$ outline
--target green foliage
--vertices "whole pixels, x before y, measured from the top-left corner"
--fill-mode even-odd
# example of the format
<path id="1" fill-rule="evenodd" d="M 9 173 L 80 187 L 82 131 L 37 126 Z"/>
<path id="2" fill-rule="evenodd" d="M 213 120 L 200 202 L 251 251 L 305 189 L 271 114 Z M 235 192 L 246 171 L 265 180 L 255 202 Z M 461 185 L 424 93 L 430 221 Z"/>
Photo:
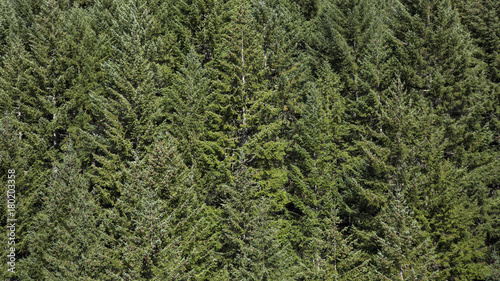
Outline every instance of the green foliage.
<path id="1" fill-rule="evenodd" d="M 236 280 L 295 280 L 298 268 L 296 258 L 292 253 L 289 243 L 281 240 L 279 236 L 281 231 L 280 227 L 284 221 L 274 219 L 269 215 L 271 206 L 269 198 L 258 196 L 258 185 L 252 182 L 246 167 L 242 165 L 236 171 L 234 184 L 227 186 L 225 190 L 228 194 L 228 198 L 223 205 L 221 237 L 222 245 L 221 254 L 224 258 L 218 278 Z"/>
<path id="2" fill-rule="evenodd" d="M 185 0 L 3 0 L 0 7 L 0 191 L 7 191 L 4 179 L 9 169 L 15 169 L 18 189 L 16 237 L 17 271 L 14 277 L 3 271 L 0 277 L 24 280 L 455 280 L 496 280 L 498 273 L 500 167 L 499 4 L 492 0 L 352 0 Z M 6 205 L 0 204 L 1 228 L 5 230 Z"/>
<path id="3" fill-rule="evenodd" d="M 389 205 L 382 213 L 378 220 L 380 227 L 380 236 L 376 235 L 374 237 L 380 249 L 377 255 L 374 257 L 375 269 L 378 279 L 383 280 L 434 280 L 437 275 L 436 265 L 435 261 L 436 257 L 434 248 L 431 241 L 427 238 L 425 238 L 424 233 L 406 203 L 404 198 L 405 190 L 401 190 L 401 186 L 395 186 L 392 196 L 389 197 Z"/>
<path id="4" fill-rule="evenodd" d="M 102 221 L 107 217 L 88 191 L 89 187 L 88 181 L 83 175 L 80 168 L 80 164 L 70 142 L 61 163 L 53 166 L 50 184 L 40 187 L 39 194 L 43 203 L 41 209 L 33 219 L 32 226 L 27 235 L 29 256 L 19 262 L 19 278 L 26 280 L 62 279 L 71 280 L 113 280 L 112 276 L 122 267 L 122 263 L 116 259 L 112 247 L 114 238 L 105 231 Z"/>
<path id="5" fill-rule="evenodd" d="M 119 222 L 117 232 L 119 238 L 120 260 L 123 260 L 125 269 L 120 274 L 121 278 L 128 280 L 159 280 L 192 279 L 204 271 L 197 266 L 205 260 L 210 253 L 209 243 L 200 246 L 194 243 L 202 239 L 209 239 L 211 234 L 206 231 L 213 226 L 209 216 L 205 216 L 205 208 L 197 198 L 193 184 L 192 173 L 184 164 L 176 148 L 175 142 L 171 137 L 167 136 L 158 139 L 151 151 L 142 159 L 138 159 L 131 164 L 130 175 L 131 180 L 124 185 L 122 193 L 116 204 L 116 210 L 121 216 L 115 221 Z"/>

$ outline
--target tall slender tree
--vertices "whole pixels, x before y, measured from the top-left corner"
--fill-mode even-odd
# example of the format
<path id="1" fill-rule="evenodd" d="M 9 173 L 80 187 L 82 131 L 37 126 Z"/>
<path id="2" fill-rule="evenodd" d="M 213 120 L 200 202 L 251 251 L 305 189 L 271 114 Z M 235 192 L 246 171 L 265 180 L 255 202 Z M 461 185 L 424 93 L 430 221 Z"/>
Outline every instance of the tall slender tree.
<path id="1" fill-rule="evenodd" d="M 122 268 L 121 262 L 117 259 L 112 247 L 114 238 L 107 233 L 101 221 L 106 218 L 100 207 L 89 192 L 89 182 L 83 175 L 76 155 L 69 141 L 62 162 L 54 165 L 51 176 L 51 181 L 45 186 L 39 187 L 39 194 L 43 203 L 41 209 L 33 219 L 32 225 L 25 238 L 28 243 L 28 255 L 18 263 L 19 269 L 18 277 L 24 280 L 59 279 L 106 280 L 112 280 L 114 275 Z"/>
<path id="2" fill-rule="evenodd" d="M 228 198 L 223 205 L 223 226 L 221 232 L 222 245 L 221 254 L 224 258 L 220 267 L 221 271 L 217 278 L 224 279 L 253 280 L 296 280 L 298 268 L 296 258 L 292 253 L 287 241 L 282 241 L 279 236 L 286 235 L 279 227 L 284 223 L 279 219 L 273 219 L 269 214 L 271 205 L 269 198 L 258 195 L 258 188 L 243 163 L 236 171 L 234 184 L 228 185 L 225 190 L 228 194 Z"/>
<path id="3" fill-rule="evenodd" d="M 136 159 L 130 169 L 130 181 L 125 183 L 121 196 L 117 201 L 116 211 L 121 215 L 115 220 L 120 247 L 120 256 L 124 263 L 125 269 L 120 273 L 122 278 L 132 280 L 164 280 L 187 279 L 203 276 L 204 272 L 211 268 L 208 265 L 212 235 L 213 218 L 198 198 L 194 184 L 192 171 L 186 167 L 174 139 L 169 135 L 159 138 L 149 153 L 142 159 Z M 201 239 L 205 239 L 205 245 L 200 244 Z"/>

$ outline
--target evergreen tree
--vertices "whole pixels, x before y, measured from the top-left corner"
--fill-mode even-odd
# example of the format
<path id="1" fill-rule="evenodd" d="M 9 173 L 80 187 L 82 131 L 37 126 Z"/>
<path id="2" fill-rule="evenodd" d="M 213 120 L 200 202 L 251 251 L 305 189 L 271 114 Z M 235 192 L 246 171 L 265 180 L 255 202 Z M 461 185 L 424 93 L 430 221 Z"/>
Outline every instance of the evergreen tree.
<path id="1" fill-rule="evenodd" d="M 479 102 L 478 98 L 484 85 L 480 78 L 484 66 L 473 57 L 477 50 L 473 45 L 471 39 L 460 23 L 457 11 L 452 7 L 449 0 L 425 1 L 418 3 L 402 1 L 402 5 L 396 4 L 392 11 L 391 18 L 392 39 L 390 45 L 391 53 L 398 61 L 392 66 L 398 70 L 407 88 L 417 90 L 428 99 L 439 112 L 449 114 L 454 118 L 458 118 L 467 114 L 472 106 Z"/>
<path id="2" fill-rule="evenodd" d="M 0 54 L 2 54 L 2 61 L 4 56 L 7 52 L 9 43 L 12 37 L 18 35 L 19 31 L 19 19 L 13 6 L 11 1 L 4 1 L 0 3 L 0 13 L 1 17 L 0 24 Z"/>
<path id="3" fill-rule="evenodd" d="M 333 203 L 328 206 L 324 207 L 316 222 L 312 223 L 312 230 L 304 244 L 304 253 L 302 259 L 305 269 L 302 270 L 302 280 L 369 280 L 375 276 L 370 271 L 368 258 L 361 251 L 354 248 L 354 244 L 352 240 L 353 235 L 347 236 L 347 229 L 341 229 L 341 221 L 338 211 L 332 207 Z M 303 223 L 308 225 L 308 222 Z"/>
<path id="4" fill-rule="evenodd" d="M 282 212 L 287 212 L 284 207 L 290 202 L 288 186 L 289 178 L 287 162 L 295 157 L 291 143 L 293 137 L 298 131 L 298 120 L 303 112 L 306 96 L 307 80 L 312 77 L 306 62 L 308 57 L 300 55 L 297 49 L 299 42 L 299 35 L 302 31 L 300 24 L 300 15 L 294 5 L 282 3 L 278 1 L 260 1 L 253 3 L 252 14 L 255 20 L 255 27 L 262 35 L 262 40 L 258 43 L 261 49 L 262 77 L 260 90 L 254 92 L 255 100 L 249 111 L 254 114 L 248 115 L 248 125 L 249 137 L 244 146 L 244 150 L 249 159 L 247 164 L 251 169 L 256 171 L 255 178 L 262 187 L 262 194 L 269 194 L 273 199 L 273 208 Z"/>
<path id="5" fill-rule="evenodd" d="M 222 27 L 221 11 L 224 9 L 222 3 L 212 0 L 196 0 L 194 1 L 166 1 L 162 6 L 161 17 L 159 14 L 159 19 L 164 19 L 171 23 L 166 27 L 173 31 L 177 39 L 175 47 L 177 52 L 185 53 L 189 52 L 193 47 L 200 56 L 202 65 L 209 63 L 214 57 L 215 49 Z"/>
<path id="6" fill-rule="evenodd" d="M 39 2 L 22 1 L 13 3 L 19 22 L 20 28 L 10 38 L 6 55 L 2 61 L 2 92 L 7 95 L 7 102 L 2 104 L 2 110 L 7 110 L 17 115 L 21 140 L 30 152 L 25 155 L 27 164 L 24 176 L 26 180 L 23 191 L 24 195 L 19 207 L 20 221 L 18 230 L 19 240 L 19 247 L 21 255 L 28 255 L 28 242 L 26 234 L 32 227 L 32 222 L 31 218 L 35 217 L 42 203 L 38 192 L 39 186 L 45 186 L 50 177 L 52 164 L 56 160 L 63 141 L 67 136 L 66 121 L 63 117 L 64 107 L 68 100 L 67 89 L 72 87 L 75 75 L 68 34 L 63 28 L 67 20 L 65 7 L 54 1 L 43 1 Z"/>
<path id="7" fill-rule="evenodd" d="M 226 4 L 227 9 L 223 16 L 224 21 L 228 22 L 223 29 L 220 42 L 216 46 L 214 58 L 210 65 L 213 70 L 210 74 L 212 85 L 208 99 L 206 126 L 209 132 L 205 140 L 217 144 L 212 150 L 216 167 L 221 167 L 217 173 L 211 174 L 212 179 L 207 188 L 213 194 L 220 197 L 211 204 L 219 204 L 223 196 L 215 186 L 229 182 L 230 171 L 229 167 L 237 158 L 238 152 L 249 139 L 252 133 L 248 121 L 252 113 L 248 111 L 256 101 L 256 92 L 262 89 L 262 69 L 264 68 L 262 50 L 259 44 L 262 36 L 253 29 L 254 21 L 251 12 L 251 5 L 246 1 L 232 1 Z"/>
<path id="8" fill-rule="evenodd" d="M 390 58 L 387 48 L 387 9 L 383 1 L 372 1 L 361 0 L 357 1 L 319 1 L 318 15 L 314 23 L 310 38 L 311 45 L 314 49 L 318 57 L 329 61 L 333 69 L 340 74 L 346 99 L 349 119 L 351 123 L 369 126 L 374 124 L 374 114 L 377 102 L 380 98 L 380 92 L 389 86 L 392 78 L 389 62 Z M 359 134 L 357 130 L 362 130 L 362 126 L 353 128 L 353 139 Z"/>
<path id="9" fill-rule="evenodd" d="M 6 192 L 8 170 L 16 169 L 16 274 L 1 272 L 0 277 L 23 280 L 397 280 L 496 280 L 498 273 L 500 161 L 499 110 L 499 4 L 492 0 L 350 0 L 186 0 L 8 0 L 0 2 L 0 172 L 1 192 Z M 6 230 L 6 205 L 0 205 L 1 228 Z"/>
<path id="10" fill-rule="evenodd" d="M 166 68 L 158 66 L 154 61 L 163 55 L 162 42 L 159 38 L 156 20 L 151 14 L 145 2 L 132 2 L 124 4 L 119 1 L 98 2 L 91 8 L 91 20 L 98 45 L 96 49 L 98 55 L 87 64 L 97 70 L 97 75 L 88 73 L 93 84 L 89 85 L 89 91 L 83 95 L 89 97 L 85 102 L 90 115 L 92 125 L 79 132 L 86 150 L 90 152 L 87 156 L 90 162 L 87 173 L 92 179 L 93 188 L 97 190 L 101 201 L 108 206 L 112 206 L 116 197 L 120 194 L 120 187 L 125 180 L 125 162 L 132 159 L 132 149 L 138 149 L 142 153 L 153 140 L 154 126 L 160 122 L 155 120 L 161 84 Z M 100 108 L 95 108 L 93 104 L 99 104 Z"/>
<path id="11" fill-rule="evenodd" d="M 493 262 L 492 260 L 491 270 L 490 274 L 486 280 L 491 281 L 500 279 L 500 259 L 496 250 L 495 248 L 492 252 L 492 256 Z"/>
<path id="12" fill-rule="evenodd" d="M 410 95 L 406 94 L 402 85 L 398 81 L 381 102 L 379 130 L 373 130 L 371 135 L 375 141 L 366 141 L 361 144 L 368 160 L 365 174 L 357 180 L 348 181 L 356 184 L 353 195 L 368 198 L 378 196 L 382 204 L 388 200 L 384 193 L 393 190 L 392 186 L 399 186 L 405 190 L 405 196 L 408 200 L 409 207 L 413 209 L 425 232 L 424 238 L 430 238 L 436 248 L 436 263 L 440 268 L 439 278 L 480 278 L 484 270 L 483 255 L 484 236 L 474 229 L 474 220 L 478 218 L 478 210 L 477 203 L 465 194 L 464 182 L 466 178 L 462 169 L 456 169 L 441 153 L 447 144 L 443 127 L 425 101 L 417 99 L 414 104 Z M 369 229 L 374 230 L 378 227 L 371 222 L 381 209 L 361 209 L 364 204 L 359 204 L 357 218 L 369 219 L 361 225 L 359 234 L 365 247 L 371 252 L 378 247 L 370 243 Z"/>
<path id="13" fill-rule="evenodd" d="M 18 277 L 24 280 L 65 279 L 68 280 L 112 280 L 114 275 L 122 268 L 122 264 L 117 260 L 112 247 L 114 238 L 106 232 L 102 222 L 105 218 L 98 204 L 88 191 L 89 187 L 88 181 L 82 174 L 79 161 L 69 142 L 64 155 L 62 162 L 55 165 L 52 170 L 51 181 L 45 186 L 40 187 L 39 194 L 43 203 L 41 209 L 33 220 L 32 227 L 27 234 L 28 250 L 29 255 L 18 263 L 19 269 Z"/>
<path id="14" fill-rule="evenodd" d="M 389 205 L 382 213 L 378 220 L 380 226 L 379 235 L 375 235 L 375 239 L 379 245 L 380 249 L 377 255 L 374 257 L 375 269 L 378 279 L 383 280 L 434 280 L 437 274 L 434 249 L 429 238 L 425 238 L 425 234 L 422 230 L 410 209 L 407 205 L 404 198 L 405 190 L 400 186 L 395 186 L 393 192 L 389 198 Z"/>
<path id="15" fill-rule="evenodd" d="M 325 270 L 330 266 L 330 257 L 323 255 L 328 248 L 330 236 L 326 236 L 325 232 L 331 230 L 324 225 L 334 225 L 334 229 L 340 233 L 330 233 L 338 239 L 342 236 L 338 218 L 332 217 L 331 209 L 345 206 L 338 189 L 338 179 L 342 169 L 342 165 L 348 157 L 347 151 L 342 151 L 341 139 L 345 133 L 345 126 L 343 122 L 345 107 L 344 100 L 340 95 L 340 84 L 338 76 L 333 73 L 327 63 L 322 68 L 321 75 L 316 84 L 310 83 L 311 90 L 307 97 L 301 117 L 296 124 L 296 133 L 292 136 L 293 146 L 289 149 L 288 162 L 288 178 L 287 189 L 289 193 L 290 202 L 287 206 L 290 218 L 296 229 L 297 236 L 292 238 L 296 245 L 296 251 L 301 255 L 307 268 L 316 275 L 306 278 L 319 278 L 324 274 L 333 277 L 344 276 L 348 270 L 348 263 L 353 269 L 356 265 L 350 261 L 336 269 Z M 345 255 L 356 253 L 346 245 Z M 336 256 L 334 263 L 341 263 Z M 337 243 L 347 242 L 343 240 Z M 323 263 L 321 267 L 318 263 Z M 334 206 L 332 201 L 336 202 Z"/>
<path id="16" fill-rule="evenodd" d="M 477 221 L 477 225 L 471 226 L 475 237 L 494 236 L 496 231 L 486 230 L 492 228 L 486 221 L 492 222 L 491 217 L 494 213 L 495 196 L 491 197 L 491 189 L 498 183 L 498 176 L 488 173 L 498 168 L 498 148 L 495 144 L 497 125 L 496 109 L 494 101 L 498 99 L 494 84 L 488 83 L 487 78 L 491 78 L 490 68 L 478 59 L 485 58 L 460 23 L 457 10 L 447 1 L 423 2 L 418 5 L 404 2 L 407 9 L 400 9 L 394 22 L 403 23 L 394 29 L 396 38 L 405 44 L 394 42 L 396 55 L 402 61 L 411 61 L 416 63 L 405 66 L 402 72 L 405 82 L 412 88 L 416 89 L 431 102 L 436 109 L 448 139 L 442 151 L 445 157 L 454 164 L 455 168 L 461 170 L 459 183 L 469 196 L 479 204 L 481 216 Z M 472 3 L 461 2 L 458 7 L 471 7 Z M 463 272 L 455 273 L 461 276 L 468 275 Z M 473 29 L 473 36 L 477 36 L 478 31 Z M 407 32 L 409 25 L 414 32 Z M 479 266 L 485 260 L 475 262 Z M 471 10 L 471 18 L 476 13 Z"/>
<path id="17" fill-rule="evenodd" d="M 156 32 L 156 20 L 151 14 L 145 3 L 137 2 L 130 2 L 118 7 L 115 16 L 112 20 L 111 30 L 113 54 L 114 56 L 104 63 L 103 67 L 106 73 L 106 89 L 108 93 L 106 97 L 110 104 L 110 113 L 117 116 L 117 120 L 123 127 L 124 138 L 128 140 L 136 149 L 143 150 L 143 146 L 149 144 L 153 140 L 144 138 L 151 135 L 152 126 L 150 113 L 155 111 L 157 96 L 159 91 L 156 81 L 155 72 L 159 70 L 154 61 L 159 43 Z M 117 147 L 125 156 L 129 156 L 127 152 L 127 147 Z"/>
<path id="18" fill-rule="evenodd" d="M 464 162 L 466 163 L 471 162 L 472 166 L 480 168 L 471 176 L 471 181 L 469 185 L 474 187 L 480 191 L 475 194 L 482 205 L 483 211 L 485 218 L 481 220 L 481 224 L 480 228 L 485 230 L 487 237 L 487 244 L 497 247 L 499 235 L 495 229 L 498 229 L 498 196 L 495 192 L 499 182 L 498 173 L 493 174 L 488 172 L 497 169 L 499 162 L 492 159 L 498 159 L 498 141 L 499 135 L 498 106 L 500 99 L 498 86 L 499 80 L 498 47 L 500 43 L 499 39 L 500 29 L 498 10 L 499 5 L 496 1 L 459 1 L 456 4 L 461 14 L 462 23 L 467 26 L 474 41 L 480 49 L 477 55 L 480 58 L 488 65 L 487 70 L 484 75 L 491 83 L 485 99 L 483 115 L 475 115 L 472 119 L 476 122 L 481 121 L 482 128 L 480 130 L 481 133 L 475 132 L 475 139 L 482 140 L 476 136 L 484 136 L 482 142 L 479 146 L 483 148 L 490 148 L 484 153 L 475 153 Z"/>
<path id="19" fill-rule="evenodd" d="M 197 198 L 193 184 L 192 173 L 184 164 L 181 156 L 176 149 L 176 143 L 172 137 L 168 136 L 159 139 L 150 152 L 142 159 L 136 159 L 130 169 L 130 181 L 125 184 L 120 198 L 117 202 L 116 210 L 121 216 L 115 220 L 118 235 L 121 258 L 124 262 L 125 270 L 121 272 L 121 277 L 130 280 L 161 280 L 192 279 L 204 274 L 203 272 L 209 269 L 208 258 L 210 251 L 210 243 L 200 244 L 201 239 L 211 240 L 210 233 L 206 231 L 212 227 L 213 221 Z"/>
<path id="20" fill-rule="evenodd" d="M 20 125 L 15 115 L 5 113 L 0 119 L 0 171 L 4 176 L 1 177 L 0 183 L 1 185 L 0 192 L 5 195 L 4 199 L 9 201 L 9 205 L 15 202 L 14 206 L 17 211 L 20 206 L 19 202 L 23 198 L 19 196 L 25 183 L 25 179 L 23 171 L 27 168 L 27 160 L 23 157 L 29 153 L 25 146 L 21 141 L 19 130 Z M 0 229 L 5 233 L 11 233 L 7 231 L 7 226 L 16 221 L 9 221 L 6 219 L 19 219 L 19 213 L 13 212 L 14 217 L 11 217 L 8 211 L 8 204 L 0 204 L 0 210 L 1 214 L 0 217 L 2 221 Z M 2 235 L 0 238 L 1 243 L 9 246 L 4 248 L 3 254 L 7 255 L 11 254 L 10 248 L 16 248 L 16 259 L 18 259 L 20 254 L 19 247 L 10 240 L 8 235 Z M 8 267 L 4 264 L 0 277 L 4 278 L 11 277 L 15 274 L 9 274 Z M 18 235 L 14 243 L 19 243 L 21 240 Z M 17 221 L 16 228 L 21 224 Z M 19 273 L 18 269 L 14 270 Z"/>
<path id="21" fill-rule="evenodd" d="M 225 192 L 229 194 L 223 205 L 223 226 L 221 232 L 222 245 L 221 254 L 224 259 L 220 267 L 222 269 L 217 278 L 221 280 L 233 279 L 240 280 L 295 280 L 298 269 L 295 256 L 291 253 L 291 249 L 286 241 L 282 242 L 280 237 L 286 234 L 280 226 L 284 223 L 279 219 L 272 219 L 270 212 L 270 199 L 258 195 L 258 186 L 253 182 L 246 167 L 242 164 L 235 172 L 235 182 L 230 186 L 226 186 Z"/>
<path id="22" fill-rule="evenodd" d="M 160 115 L 163 122 L 160 127 L 170 132 L 180 144 L 178 148 L 179 152 L 182 153 L 185 163 L 190 166 L 196 165 L 195 180 L 198 187 L 203 187 L 203 189 L 197 191 L 207 198 L 211 197 L 209 189 L 204 188 L 221 175 L 224 170 L 223 165 L 219 162 L 220 156 L 224 155 L 223 149 L 217 142 L 212 140 L 214 134 L 208 128 L 206 120 L 211 116 L 208 112 L 207 94 L 210 90 L 210 81 L 207 77 L 206 70 L 202 68 L 197 53 L 193 49 L 186 55 L 184 67 L 183 65 L 179 72 L 175 73 L 172 86 L 167 89 L 161 101 Z"/>

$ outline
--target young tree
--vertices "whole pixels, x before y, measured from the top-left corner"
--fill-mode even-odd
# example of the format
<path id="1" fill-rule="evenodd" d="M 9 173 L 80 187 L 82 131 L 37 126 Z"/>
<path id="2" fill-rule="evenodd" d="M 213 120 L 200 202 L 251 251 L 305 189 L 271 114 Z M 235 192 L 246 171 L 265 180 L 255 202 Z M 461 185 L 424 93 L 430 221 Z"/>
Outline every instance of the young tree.
<path id="1" fill-rule="evenodd" d="M 179 143 L 178 151 L 183 155 L 186 165 L 197 167 L 194 176 L 196 186 L 200 188 L 197 192 L 209 201 L 213 200 L 214 195 L 210 190 L 209 186 L 216 185 L 218 181 L 225 181 L 228 177 L 228 172 L 221 160 L 225 153 L 223 147 L 213 138 L 216 133 L 211 130 L 209 119 L 214 115 L 210 115 L 207 94 L 210 90 L 210 81 L 207 76 L 207 72 L 202 66 L 196 53 L 193 48 L 185 57 L 185 63 L 178 72 L 174 74 L 173 84 L 167 88 L 161 100 L 160 118 L 164 121 L 158 130 L 167 130 Z"/>
<path id="2" fill-rule="evenodd" d="M 316 220 L 305 220 L 304 224 L 310 231 L 303 243 L 302 255 L 301 259 L 304 267 L 301 272 L 301 280 L 371 280 L 374 276 L 369 267 L 369 258 L 361 251 L 355 248 L 355 241 L 352 240 L 353 236 L 347 234 L 347 228 L 342 229 L 342 221 L 340 217 L 333 198 L 325 198 L 330 200 L 331 203 L 322 207 L 322 211 L 316 215 Z"/>
<path id="3" fill-rule="evenodd" d="M 387 47 L 388 34 L 387 23 L 387 7 L 384 1 L 376 1 L 358 0 L 356 1 L 318 1 L 318 14 L 314 21 L 314 28 L 308 36 L 311 47 L 315 50 L 314 55 L 323 60 L 328 60 L 332 68 L 339 74 L 343 87 L 343 94 L 346 98 L 347 110 L 347 117 L 350 123 L 359 125 L 352 129 L 352 138 L 359 136 L 359 130 L 364 130 L 364 127 L 372 126 L 376 120 L 374 119 L 377 103 L 380 99 L 380 92 L 389 86 L 392 78 L 389 53 Z"/>

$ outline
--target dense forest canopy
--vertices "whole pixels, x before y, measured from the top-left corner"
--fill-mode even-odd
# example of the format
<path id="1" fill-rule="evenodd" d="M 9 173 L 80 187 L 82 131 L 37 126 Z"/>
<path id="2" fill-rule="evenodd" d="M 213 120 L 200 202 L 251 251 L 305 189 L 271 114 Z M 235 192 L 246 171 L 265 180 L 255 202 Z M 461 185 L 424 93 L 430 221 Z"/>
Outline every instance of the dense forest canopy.
<path id="1" fill-rule="evenodd" d="M 11 280 L 500 280 L 500 1 L 493 0 L 113 0 L 0 0 L 0 191 L 12 200 L 0 205 L 4 258 L 15 263 L 4 263 L 0 278 Z"/>

